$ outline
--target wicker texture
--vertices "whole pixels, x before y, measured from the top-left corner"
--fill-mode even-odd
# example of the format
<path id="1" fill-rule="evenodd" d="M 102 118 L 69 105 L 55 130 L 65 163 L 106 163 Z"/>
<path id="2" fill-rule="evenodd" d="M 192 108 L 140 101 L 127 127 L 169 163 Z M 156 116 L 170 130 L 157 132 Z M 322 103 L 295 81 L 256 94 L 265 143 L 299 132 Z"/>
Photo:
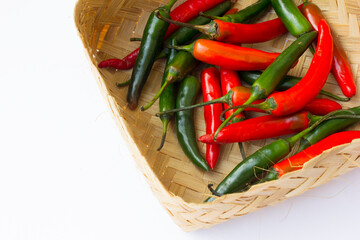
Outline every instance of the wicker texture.
<path id="1" fill-rule="evenodd" d="M 166 0 L 79 0 L 75 10 L 75 21 L 101 89 L 137 163 L 156 196 L 178 225 L 187 232 L 216 224 L 278 202 L 320 185 L 358 166 L 360 151 L 360 141 L 356 140 L 351 143 L 334 148 L 315 158 L 308 163 L 303 170 L 288 174 L 279 180 L 259 185 L 244 193 L 227 195 L 209 204 L 200 203 L 210 194 L 206 186 L 210 183 L 217 184 L 242 160 L 237 145 L 223 146 L 220 162 L 214 171 L 206 173 L 194 167 L 182 152 L 177 142 L 174 123 L 170 127 L 165 146 L 161 152 L 155 151 L 160 143 L 162 128 L 160 120 L 153 115 L 158 111 L 157 104 L 146 112 L 132 111 L 126 108 L 126 97 L 127 89 L 118 89 L 114 83 L 129 80 L 132 71 L 117 71 L 105 69 L 97 69 L 97 64 L 104 59 L 113 58 L 122 58 L 138 47 L 139 43 L 129 41 L 129 37 L 140 37 L 149 14 L 156 7 L 167 2 Z M 360 33 L 359 29 L 360 13 L 360 0 L 313 0 L 324 12 L 334 31 L 338 36 L 349 56 L 358 86 L 360 73 Z M 149 101 L 159 89 L 165 61 L 157 61 L 154 66 L 149 79 L 145 86 L 139 105 L 140 106 Z M 269 42 L 252 46 L 267 51 L 281 52 L 295 39 L 288 34 L 280 38 Z M 290 74 L 304 76 L 311 62 L 312 56 L 308 50 Z M 196 109 L 195 114 L 197 137 L 205 133 L 202 109 Z M 246 152 L 250 153 L 274 140 L 274 139 L 245 143 Z M 342 94 L 333 77 L 329 76 L 325 89 L 337 94 Z M 342 104 L 345 108 L 360 105 L 358 95 L 350 102 Z M 256 1 L 238 1 L 236 7 L 242 8 Z M 276 14 L 272 11 L 260 21 L 274 18 Z M 205 144 L 200 144 L 201 151 L 205 153 Z M 360 129 L 359 125 L 351 129 Z"/>

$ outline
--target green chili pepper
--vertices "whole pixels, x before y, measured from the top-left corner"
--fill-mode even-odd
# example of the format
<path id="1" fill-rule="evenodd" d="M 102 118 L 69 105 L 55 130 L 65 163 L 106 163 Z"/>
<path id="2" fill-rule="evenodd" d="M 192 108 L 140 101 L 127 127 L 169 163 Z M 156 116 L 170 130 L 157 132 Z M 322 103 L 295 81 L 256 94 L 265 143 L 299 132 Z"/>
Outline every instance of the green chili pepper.
<path id="1" fill-rule="evenodd" d="M 239 23 L 248 23 L 249 19 L 251 18 L 250 22 L 251 21 L 255 21 L 267 11 L 270 6 L 270 0 L 259 0 L 259 1 L 234 14 L 230 14 L 222 17 L 218 17 L 210 14 L 200 14 L 207 17 L 211 19 L 216 19 L 221 20 L 226 22 Z M 253 18 L 256 17 L 256 19 Z"/>
<path id="2" fill-rule="evenodd" d="M 157 18 L 154 13 L 157 10 L 162 16 L 166 17 L 170 17 L 170 10 L 177 0 L 171 0 L 168 4 L 162 7 L 157 8 L 154 12 L 151 13 L 144 30 L 139 53 L 132 74 L 127 96 L 127 100 L 129 108 L 133 110 L 137 107 L 139 98 L 143 87 L 144 86 L 152 67 L 156 57 L 161 49 L 162 43 L 169 24 Z"/>
<path id="3" fill-rule="evenodd" d="M 285 76 L 280 82 L 278 86 L 276 88 L 277 91 L 284 91 L 289 89 L 297 84 L 302 78 L 293 76 Z M 247 72 L 239 72 L 240 79 L 251 85 L 259 78 L 262 73 L 261 71 L 249 71 Z M 322 90 L 321 89 L 320 94 L 321 94 L 329 97 L 339 101 L 343 101 L 345 102 L 350 101 L 350 98 L 345 97 L 341 97 L 326 91 Z"/>
<path id="4" fill-rule="evenodd" d="M 300 146 L 299 147 L 298 152 L 300 152 L 304 150 L 310 146 L 318 142 L 328 136 L 332 134 L 340 131 L 360 121 L 359 119 L 333 119 L 323 123 L 311 132 L 303 137 L 300 142 Z M 348 110 L 340 110 L 338 114 L 351 116 L 351 113 L 347 112 L 350 110 L 355 114 L 358 115 L 360 114 L 360 107 L 355 107 Z"/>
<path id="5" fill-rule="evenodd" d="M 176 105 L 176 91 L 174 83 L 168 86 L 160 97 L 159 102 L 159 107 L 160 111 L 164 111 L 174 109 Z M 168 123 L 171 121 L 174 116 L 174 114 L 169 113 L 171 114 L 165 114 L 161 116 L 160 117 L 161 120 L 163 125 L 163 134 L 160 147 L 156 150 L 160 151 L 164 145 L 166 137 Z M 170 62 L 174 59 L 177 53 L 176 49 L 171 49 L 169 52 L 166 66 L 168 66 Z M 164 72 L 162 83 L 162 85 L 163 85 L 167 78 L 167 76 Z M 172 45 L 176 45 L 176 40 L 172 39 L 171 43 Z"/>
<path id="6" fill-rule="evenodd" d="M 197 144 L 197 140 L 195 134 L 195 128 L 194 123 L 193 110 L 189 110 L 176 113 L 176 119 L 177 137 L 181 147 L 188 158 L 197 166 L 205 171 L 209 171 L 210 169 L 206 161 L 201 155 Z M 176 103 L 176 107 L 183 107 L 191 105 L 195 102 L 200 89 L 200 83 L 195 77 L 191 76 L 186 78 L 185 78 L 180 87 L 177 98 Z"/>
<path id="7" fill-rule="evenodd" d="M 195 37 L 199 32 L 195 30 L 184 27 L 182 27 L 173 34 L 168 38 L 165 40 L 164 44 L 165 46 L 170 44 L 173 39 L 175 39 L 177 43 L 181 45 L 186 43 Z M 221 16 L 233 6 L 233 1 L 231 0 L 227 0 L 213 8 L 203 13 L 205 14 L 217 16 Z M 208 24 L 211 20 L 210 19 L 205 17 L 199 16 L 188 22 L 189 24 L 200 25 Z M 159 58 L 163 57 L 168 54 L 169 50 L 169 48 L 164 48 L 161 52 L 158 57 Z"/>
<path id="8" fill-rule="evenodd" d="M 251 94 L 248 100 L 243 105 L 247 105 L 252 103 L 257 100 L 265 98 L 271 94 L 282 79 L 299 58 L 305 51 L 315 39 L 317 36 L 317 32 L 313 32 L 307 33 L 300 37 L 296 40 L 276 58 L 274 62 L 270 65 L 252 85 L 251 90 Z M 221 130 L 225 126 L 232 120 L 232 118 L 242 112 L 245 108 L 238 108 L 232 115 L 226 119 L 216 132 L 215 135 L 215 141 L 217 135 Z"/>
<path id="9" fill-rule="evenodd" d="M 326 115 L 311 126 L 298 134 L 286 139 L 279 139 L 263 147 L 238 164 L 222 182 L 221 182 L 213 193 L 219 196 L 241 190 L 246 189 L 251 182 L 266 171 L 275 164 L 280 161 L 290 153 L 292 148 L 298 140 L 313 130 L 325 121 L 334 121 L 328 119 L 342 118 L 359 118 L 360 116 L 354 116 L 354 111 L 344 110 L 339 110 Z M 206 202 L 210 202 L 215 199 L 211 197 L 206 200 Z M 343 114 L 348 113 L 349 115 Z M 342 120 L 344 119 L 337 119 Z"/>
<path id="10" fill-rule="evenodd" d="M 305 17 L 304 17 L 299 9 L 292 0 L 271 0 L 272 5 L 275 11 L 284 24 L 288 30 L 293 36 L 298 37 L 304 34 L 313 30 L 311 25 Z"/>

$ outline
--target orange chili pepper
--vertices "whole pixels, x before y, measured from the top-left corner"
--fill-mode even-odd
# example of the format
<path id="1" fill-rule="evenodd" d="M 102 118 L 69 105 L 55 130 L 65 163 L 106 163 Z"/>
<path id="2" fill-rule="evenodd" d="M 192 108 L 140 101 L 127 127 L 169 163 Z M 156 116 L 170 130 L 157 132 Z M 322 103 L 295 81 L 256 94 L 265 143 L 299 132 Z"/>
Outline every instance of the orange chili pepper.
<path id="1" fill-rule="evenodd" d="M 177 46 L 173 48 L 180 50 L 186 51 L 192 53 L 194 57 L 198 60 L 209 64 L 218 66 L 233 70 L 241 70 L 241 71 L 266 69 L 280 54 L 278 53 L 271 53 L 251 48 L 248 48 L 230 44 L 214 41 L 206 39 L 200 39 L 189 45 L 183 46 Z"/>

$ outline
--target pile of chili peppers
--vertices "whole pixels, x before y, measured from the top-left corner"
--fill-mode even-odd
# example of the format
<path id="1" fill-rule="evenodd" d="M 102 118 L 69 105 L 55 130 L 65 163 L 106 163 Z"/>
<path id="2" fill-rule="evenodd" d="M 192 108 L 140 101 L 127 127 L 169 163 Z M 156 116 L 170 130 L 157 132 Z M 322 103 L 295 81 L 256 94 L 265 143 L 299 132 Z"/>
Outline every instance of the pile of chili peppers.
<path id="1" fill-rule="evenodd" d="M 240 149 L 243 159 L 214 190 L 210 184 L 209 189 L 213 196 L 205 201 L 210 202 L 221 195 L 247 190 L 251 185 L 280 178 L 288 172 L 301 169 L 304 164 L 312 158 L 333 147 L 350 142 L 354 139 L 360 138 L 360 131 L 341 131 L 360 121 L 360 107 L 344 110 L 338 101 L 349 101 L 356 93 L 356 86 L 349 61 L 340 42 L 332 32 L 319 7 L 311 2 L 304 0 L 302 5 L 298 6 L 291 0 L 261 0 L 239 11 L 232 8 L 235 0 L 188 0 L 171 10 L 177 0 L 171 0 L 168 4 L 153 11 L 149 18 L 143 33 L 140 48 L 135 50 L 123 59 L 109 59 L 100 63 L 98 67 L 113 67 L 119 69 L 127 69 L 134 68 L 131 76 L 127 98 L 129 109 L 136 110 L 142 89 L 156 60 L 166 57 L 167 61 L 159 91 L 147 105 L 141 107 L 141 111 L 147 111 L 159 98 L 159 116 L 163 125 L 163 135 L 159 151 L 164 146 L 168 123 L 175 117 L 178 141 L 185 154 L 198 168 L 207 171 L 215 168 L 220 156 L 222 144 L 239 143 Z M 275 39 L 288 32 L 297 39 L 281 53 L 267 52 L 241 46 L 245 43 L 259 43 Z M 309 47 L 314 55 L 309 69 L 303 78 L 286 75 Z M 204 116 L 207 134 L 196 139 L 194 122 L 193 109 L 204 106 Z M 243 147 L 244 142 L 275 137 L 279 139 L 247 156 Z M 322 89 L 326 82 L 330 73 L 334 76 L 345 97 L 340 97 Z M 255 24 L 272 6 L 279 18 Z M 197 140 L 206 144 L 206 158 L 201 155 Z M 198 66 L 203 66 L 199 80 L 191 75 Z M 288 156 L 296 142 L 300 142 L 297 155 Z M 197 95 L 202 91 L 203 103 L 196 104 Z M 262 115 L 247 119 L 249 112 L 257 112 Z M 288 138 L 279 138 L 279 137 L 291 134 Z M 118 84 L 122 87 L 127 84 Z"/>

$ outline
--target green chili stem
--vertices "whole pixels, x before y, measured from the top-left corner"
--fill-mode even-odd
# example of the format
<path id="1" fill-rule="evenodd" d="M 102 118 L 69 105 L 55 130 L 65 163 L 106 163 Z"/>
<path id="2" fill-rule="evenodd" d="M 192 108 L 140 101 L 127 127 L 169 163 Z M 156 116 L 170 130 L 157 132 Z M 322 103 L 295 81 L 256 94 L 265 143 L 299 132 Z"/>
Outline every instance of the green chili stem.
<path id="1" fill-rule="evenodd" d="M 329 97 L 339 101 L 346 102 L 350 101 L 351 99 L 347 97 L 341 97 L 326 91 L 321 90 L 320 93 L 321 94 Z"/>
<path id="2" fill-rule="evenodd" d="M 309 51 L 310 50 L 312 54 L 315 54 L 315 49 L 313 45 L 310 45 L 309 47 Z"/>
<path id="3" fill-rule="evenodd" d="M 130 80 L 127 80 L 127 81 L 120 83 L 116 83 L 116 86 L 120 88 L 124 87 L 130 84 Z"/>
<path id="4" fill-rule="evenodd" d="M 160 15 L 158 11 L 156 13 L 155 11 L 155 16 L 162 20 L 171 24 L 177 25 L 179 26 L 188 28 L 199 31 L 204 34 L 208 34 L 210 30 L 210 26 L 206 25 L 195 25 L 187 23 L 175 21 L 176 20 L 169 19 Z"/>
<path id="5" fill-rule="evenodd" d="M 266 105 L 261 103 L 259 104 L 252 104 L 235 106 L 229 108 L 225 110 L 221 113 L 220 118 L 223 118 L 226 113 L 227 112 L 231 110 L 242 108 L 240 109 L 243 110 L 247 108 L 254 108 L 264 110 L 264 105 Z M 235 115 L 235 112 L 234 113 Z"/>
<path id="6" fill-rule="evenodd" d="M 309 118 L 310 122 L 309 125 L 311 125 L 315 123 L 323 118 L 323 116 L 311 115 L 313 114 L 308 113 L 310 117 Z"/>
<path id="7" fill-rule="evenodd" d="M 199 15 L 206 18 L 213 20 L 216 20 L 218 18 L 216 16 L 212 16 L 204 13 L 202 12 L 200 12 Z"/>
<path id="8" fill-rule="evenodd" d="M 218 197 L 220 197 L 224 194 L 220 194 L 216 192 L 213 188 L 213 184 L 208 184 L 208 188 L 211 193 L 215 196 Z"/>
<path id="9" fill-rule="evenodd" d="M 169 121 L 167 121 L 166 124 L 163 124 L 163 132 L 160 146 L 159 147 L 157 150 L 158 151 L 160 151 L 163 147 L 165 143 L 167 131 L 167 128 Z"/>
<path id="10" fill-rule="evenodd" d="M 142 38 L 131 37 L 130 40 L 132 42 L 138 41 L 142 41 Z"/>
<path id="11" fill-rule="evenodd" d="M 170 81 L 166 81 L 162 86 L 158 93 L 155 96 L 146 106 L 142 106 L 141 109 L 141 111 L 145 111 L 151 107 L 161 95 L 164 91 L 172 82 Z"/>
<path id="12" fill-rule="evenodd" d="M 240 150 L 241 156 L 242 154 L 242 159 L 245 160 L 246 159 L 246 155 L 244 147 L 242 142 L 239 142 L 238 145 Z"/>
<path id="13" fill-rule="evenodd" d="M 195 42 L 193 43 L 188 45 L 182 46 L 171 45 L 165 44 L 166 49 L 167 48 L 174 49 L 180 51 L 184 51 L 188 52 L 192 54 L 193 53 L 193 49 Z"/>
<path id="14" fill-rule="evenodd" d="M 171 113 L 175 113 L 180 111 L 189 110 L 196 108 L 205 106 L 218 103 L 227 103 L 226 100 L 226 96 L 227 95 L 223 96 L 223 97 L 202 103 L 189 106 L 181 108 L 174 109 L 162 112 L 156 113 L 157 118 L 158 117 L 162 115 Z"/>

